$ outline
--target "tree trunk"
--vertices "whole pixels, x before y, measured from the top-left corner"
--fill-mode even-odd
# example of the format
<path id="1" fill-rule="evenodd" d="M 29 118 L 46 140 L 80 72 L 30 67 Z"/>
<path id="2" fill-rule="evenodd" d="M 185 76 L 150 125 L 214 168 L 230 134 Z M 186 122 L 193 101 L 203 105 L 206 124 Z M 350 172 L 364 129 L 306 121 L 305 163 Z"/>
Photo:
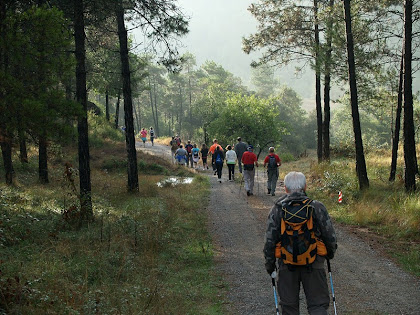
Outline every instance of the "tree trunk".
<path id="1" fill-rule="evenodd" d="M 319 35 L 318 12 L 318 0 L 314 0 L 314 16 L 315 38 L 315 63 L 316 83 L 315 81 L 316 87 L 316 104 L 317 126 L 317 152 L 318 162 L 321 162 L 323 153 L 322 150 L 323 147 L 322 142 L 322 135 L 323 135 L 322 131 L 323 127 L 322 120 L 322 116 L 321 93 L 321 86 L 320 67 L 319 44 L 320 40 L 319 39 Z"/>
<path id="2" fill-rule="evenodd" d="M 4 171 L 5 169 L 5 183 L 8 185 L 12 185 L 13 182 L 14 172 L 12 160 L 12 142 L 10 137 L 1 133 L 0 134 L 0 144 L 2 152 Z"/>
<path id="3" fill-rule="evenodd" d="M 407 192 L 414 192 L 416 188 L 415 176 L 417 172 L 416 164 L 415 136 L 414 131 L 413 108 L 412 81 L 412 14 L 413 0 L 405 0 L 404 17 L 404 94 L 404 124 L 403 128 L 404 138 L 404 149 L 405 171 L 405 187 Z"/>
<path id="4" fill-rule="evenodd" d="M 0 118 L 0 144 L 2 153 L 4 170 L 5 172 L 5 183 L 12 186 L 14 173 L 12 159 L 12 139 L 8 133 L 6 125 L 8 118 L 4 117 L 3 113 L 1 113 Z M 6 33 L 4 30 L 5 26 L 3 22 L 5 21 L 6 15 L 6 2 L 1 0 L 0 5 L 0 35 L 2 38 L 3 42 L 5 42 Z M 4 46 L 0 46 L 0 66 L 2 66 L 2 71 L 6 71 L 8 67 L 6 51 Z M 6 91 L 2 88 L 0 88 L 0 102 L 4 100 L 5 95 Z"/>
<path id="5" fill-rule="evenodd" d="M 83 110 L 83 114 L 78 117 L 78 143 L 79 165 L 80 191 L 81 217 L 81 222 L 88 222 L 93 220 L 93 214 L 91 196 L 90 162 L 87 113 L 87 98 L 86 83 L 85 52 L 85 37 L 84 14 L 84 4 L 83 0 L 74 0 L 74 28 L 75 46 L 76 68 L 76 99 L 82 106 Z"/>
<path id="6" fill-rule="evenodd" d="M 109 93 L 107 88 L 106 90 L 105 99 L 106 115 L 106 120 L 108 123 L 110 119 L 109 108 Z"/>
<path id="7" fill-rule="evenodd" d="M 118 93 L 116 105 L 115 120 L 115 129 L 118 129 L 119 127 L 119 114 L 120 100 L 120 96 L 121 92 L 119 89 Z"/>
<path id="8" fill-rule="evenodd" d="M 159 118 L 157 106 L 157 94 L 156 90 L 157 82 L 154 86 L 154 103 L 155 109 L 156 121 L 155 128 L 156 136 L 160 135 L 159 134 Z"/>
<path id="9" fill-rule="evenodd" d="M 47 141 L 45 136 L 45 132 L 41 132 L 41 134 L 39 138 L 39 157 L 38 162 L 39 180 L 41 184 L 45 184 L 49 183 L 48 172 L 48 162 L 47 145 Z"/>
<path id="10" fill-rule="evenodd" d="M 367 174 L 365 158 L 363 148 L 362 136 L 360 122 L 358 107 L 358 100 L 356 78 L 353 37 L 352 32 L 351 13 L 350 0 L 343 0 L 346 28 L 347 49 L 348 57 L 348 66 L 349 76 L 350 94 L 351 104 L 353 123 L 353 127 L 355 139 L 356 159 L 356 170 L 358 177 L 360 190 L 362 190 L 369 187 L 369 182 Z"/>
<path id="11" fill-rule="evenodd" d="M 19 146 L 20 150 L 19 151 L 19 158 L 21 163 L 28 163 L 28 159 L 26 141 L 26 135 L 22 125 L 21 119 L 22 118 L 18 117 L 18 130 Z"/>
<path id="12" fill-rule="evenodd" d="M 120 0 L 117 6 L 116 15 L 118 26 L 118 32 L 120 47 L 120 53 L 122 70 L 124 105 L 126 134 L 126 145 L 128 160 L 128 191 L 138 191 L 139 187 L 138 179 L 137 158 L 135 143 L 133 116 L 133 111 L 131 87 L 130 71 L 129 62 L 128 48 L 127 33 L 124 22 L 124 11 L 121 0 Z"/>
<path id="13" fill-rule="evenodd" d="M 395 180 L 398 152 L 401 124 L 401 117 L 403 97 L 403 92 L 404 70 L 404 51 L 401 56 L 400 71 L 399 80 L 398 95 L 396 113 L 395 124 L 395 128 L 392 143 L 392 157 L 390 174 L 389 179 L 391 182 Z"/>
<path id="14" fill-rule="evenodd" d="M 189 133 L 190 133 L 189 137 L 192 138 L 193 134 L 192 116 L 192 91 L 191 78 L 190 69 L 188 65 L 188 80 L 189 98 L 189 106 L 188 110 L 189 114 L 189 120 L 190 124 Z"/>
<path id="15" fill-rule="evenodd" d="M 334 0 L 330 0 L 329 5 L 329 10 L 330 10 L 326 27 L 326 47 L 325 64 L 324 87 L 324 111 L 323 134 L 323 159 L 330 162 L 330 115 L 331 117 L 330 108 L 330 101 L 331 79 L 332 42 L 333 22 L 333 14 Z"/>
<path id="16" fill-rule="evenodd" d="M 153 96 L 152 90 L 152 86 L 150 78 L 149 79 L 149 91 L 150 103 L 152 111 L 153 121 L 156 129 L 156 120 L 154 107 Z"/>
<path id="17" fill-rule="evenodd" d="M 179 94 L 180 106 L 178 115 L 179 119 L 179 134 L 180 136 L 182 131 L 183 113 L 183 107 L 182 92 L 182 88 L 180 83 L 179 86 Z"/>
<path id="18" fill-rule="evenodd" d="M 140 122 L 137 108 L 139 107 L 134 105 L 133 108 L 136 121 L 137 131 L 138 133 L 141 129 L 141 125 Z M 136 132 L 134 129 L 134 134 L 136 134 Z"/>

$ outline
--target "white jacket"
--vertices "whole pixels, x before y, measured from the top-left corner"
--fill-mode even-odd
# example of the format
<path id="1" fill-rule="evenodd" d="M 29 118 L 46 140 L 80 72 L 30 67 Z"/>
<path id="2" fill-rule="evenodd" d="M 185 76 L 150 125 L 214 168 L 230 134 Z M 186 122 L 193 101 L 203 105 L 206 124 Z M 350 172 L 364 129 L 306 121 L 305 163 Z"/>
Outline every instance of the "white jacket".
<path id="1" fill-rule="evenodd" d="M 226 163 L 229 164 L 236 164 L 237 157 L 236 152 L 232 150 L 228 150 L 226 153 Z"/>

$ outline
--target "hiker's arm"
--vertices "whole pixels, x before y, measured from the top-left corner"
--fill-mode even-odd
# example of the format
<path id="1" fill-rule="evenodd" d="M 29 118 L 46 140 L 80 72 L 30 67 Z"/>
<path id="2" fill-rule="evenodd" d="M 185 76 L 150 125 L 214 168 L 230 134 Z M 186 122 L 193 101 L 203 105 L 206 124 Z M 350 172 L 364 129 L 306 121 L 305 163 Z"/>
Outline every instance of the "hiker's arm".
<path id="1" fill-rule="evenodd" d="M 277 207 L 275 204 L 269 214 L 267 222 L 267 228 L 266 232 L 264 250 L 263 249 L 265 260 L 265 266 L 268 273 L 270 274 L 274 271 L 276 266 L 275 249 L 276 245 L 280 240 L 280 226 L 279 219 L 277 213 Z"/>
<path id="2" fill-rule="evenodd" d="M 316 202 L 315 211 L 315 215 L 314 217 L 315 223 L 321 235 L 319 236 L 324 243 L 327 249 L 327 258 L 332 259 L 334 256 L 337 246 L 336 234 L 330 217 L 324 205 L 320 202 Z"/>

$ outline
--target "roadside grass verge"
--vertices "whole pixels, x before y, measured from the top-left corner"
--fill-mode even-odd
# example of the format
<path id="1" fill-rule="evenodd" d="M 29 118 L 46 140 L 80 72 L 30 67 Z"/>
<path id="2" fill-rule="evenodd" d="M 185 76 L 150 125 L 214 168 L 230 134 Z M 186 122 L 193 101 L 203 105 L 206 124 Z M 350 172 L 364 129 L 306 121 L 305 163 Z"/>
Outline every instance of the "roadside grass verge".
<path id="1" fill-rule="evenodd" d="M 11 314 L 224 314 L 223 279 L 214 271 L 211 239 L 207 232 L 206 215 L 202 210 L 207 204 L 209 185 L 206 177 L 194 176 L 193 184 L 159 187 L 155 184 L 167 175 L 193 176 L 186 170 L 149 155 L 138 160 L 146 165 L 139 177 L 140 191 L 135 194 L 126 192 L 126 168 L 118 166 L 126 155 L 124 145 L 109 144 L 92 150 L 92 193 L 95 221 L 88 226 L 78 228 L 77 217 L 64 217 L 62 213 L 78 204 L 77 198 L 63 178 L 64 169 L 62 157 L 59 164 L 50 164 L 50 185 L 41 185 L 37 183 L 36 163 L 29 163 L 27 172 L 18 173 L 17 185 L 10 187 L 0 185 L 0 312 Z M 103 168 L 111 158 L 116 160 L 115 167 Z M 76 164 L 73 154 L 63 154 L 74 159 L 69 162 Z"/>
<path id="2" fill-rule="evenodd" d="M 404 187 L 403 176 L 404 172 L 403 168 L 404 162 L 401 156 L 398 161 L 397 175 L 395 182 L 388 182 L 391 160 L 391 153 L 383 150 L 369 152 L 366 156 L 366 160 L 370 187 L 362 192 L 358 189 L 358 182 L 355 170 L 355 161 L 348 158 L 334 157 L 330 163 L 317 163 L 315 154 L 311 157 L 285 163 L 280 168 L 280 180 L 291 170 L 301 171 L 307 176 L 308 194 L 311 198 L 320 200 L 326 205 L 329 212 L 336 222 L 359 228 L 359 234 L 363 229 L 371 239 L 372 236 L 385 250 L 385 254 L 394 259 L 406 270 L 415 275 L 420 277 L 420 193 L 406 194 Z M 338 191 L 343 193 L 343 203 L 338 203 Z M 420 186 L 419 180 L 416 187 Z"/>

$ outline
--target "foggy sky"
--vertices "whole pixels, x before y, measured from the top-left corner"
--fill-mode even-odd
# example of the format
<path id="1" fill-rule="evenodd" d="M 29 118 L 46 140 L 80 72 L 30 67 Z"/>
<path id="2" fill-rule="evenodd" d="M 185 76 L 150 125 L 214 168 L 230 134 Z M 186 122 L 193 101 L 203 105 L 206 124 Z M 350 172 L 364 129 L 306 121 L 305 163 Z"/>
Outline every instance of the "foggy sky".
<path id="1" fill-rule="evenodd" d="M 197 60 L 197 66 L 199 66 L 208 60 L 212 60 L 221 65 L 227 70 L 242 78 L 244 84 L 249 85 L 250 69 L 250 63 L 257 55 L 246 55 L 242 50 L 242 37 L 247 36 L 252 33 L 256 32 L 257 23 L 247 9 L 254 0 L 178 0 L 178 5 L 186 15 L 190 17 L 189 34 L 181 39 L 184 46 L 179 49 L 183 52 L 188 51 L 195 55 Z"/>

